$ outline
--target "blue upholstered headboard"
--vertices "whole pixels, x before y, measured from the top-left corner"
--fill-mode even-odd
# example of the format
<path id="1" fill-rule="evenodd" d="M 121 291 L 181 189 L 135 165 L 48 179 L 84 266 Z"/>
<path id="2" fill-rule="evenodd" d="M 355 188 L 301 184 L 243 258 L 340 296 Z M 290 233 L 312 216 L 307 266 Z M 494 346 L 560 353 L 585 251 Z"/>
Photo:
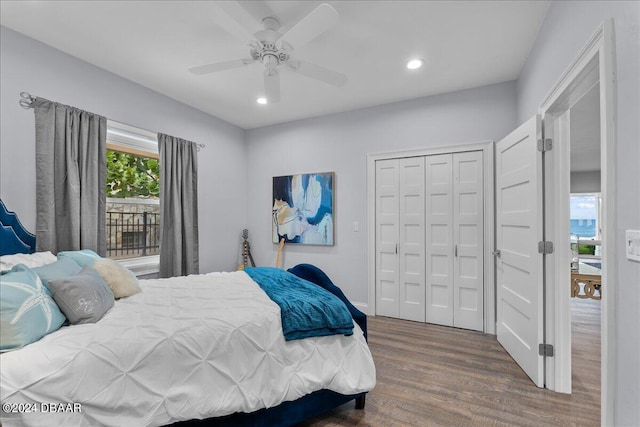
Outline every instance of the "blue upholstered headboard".
<path id="1" fill-rule="evenodd" d="M 7 210 L 4 202 L 0 199 L 0 255 L 4 255 L 20 253 L 31 253 L 35 252 L 35 247 L 36 237 L 25 229 L 15 213 Z"/>

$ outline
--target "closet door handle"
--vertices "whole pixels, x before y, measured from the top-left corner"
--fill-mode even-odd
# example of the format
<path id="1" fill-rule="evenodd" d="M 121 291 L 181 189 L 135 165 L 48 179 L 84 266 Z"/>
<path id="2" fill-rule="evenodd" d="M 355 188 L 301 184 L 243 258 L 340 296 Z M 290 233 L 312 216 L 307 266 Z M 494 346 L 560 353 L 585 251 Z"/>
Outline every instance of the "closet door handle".
<path id="1" fill-rule="evenodd" d="M 454 253 L 455 257 L 458 257 L 458 245 L 456 244 L 454 249 Z"/>
<path id="2" fill-rule="evenodd" d="M 396 242 L 395 249 L 395 254 L 398 254 L 398 245 Z"/>

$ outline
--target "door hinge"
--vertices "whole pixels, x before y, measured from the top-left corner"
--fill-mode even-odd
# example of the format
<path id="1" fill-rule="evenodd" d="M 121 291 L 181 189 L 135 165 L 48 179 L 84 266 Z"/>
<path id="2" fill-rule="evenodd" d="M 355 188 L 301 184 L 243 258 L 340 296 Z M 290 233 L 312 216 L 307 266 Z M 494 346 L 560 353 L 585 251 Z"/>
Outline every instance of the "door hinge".
<path id="1" fill-rule="evenodd" d="M 538 244 L 538 251 L 540 254 L 544 254 L 544 255 L 553 253 L 554 249 L 553 244 L 553 242 L 547 241 L 540 241 Z"/>
<path id="2" fill-rule="evenodd" d="M 547 138 L 545 139 L 539 139 L 537 142 L 538 151 L 542 152 L 551 151 L 553 147 L 552 139 Z"/>
<path id="3" fill-rule="evenodd" d="M 553 345 L 549 344 L 539 344 L 539 354 L 540 356 L 549 357 L 553 357 L 554 355 L 554 349 Z"/>

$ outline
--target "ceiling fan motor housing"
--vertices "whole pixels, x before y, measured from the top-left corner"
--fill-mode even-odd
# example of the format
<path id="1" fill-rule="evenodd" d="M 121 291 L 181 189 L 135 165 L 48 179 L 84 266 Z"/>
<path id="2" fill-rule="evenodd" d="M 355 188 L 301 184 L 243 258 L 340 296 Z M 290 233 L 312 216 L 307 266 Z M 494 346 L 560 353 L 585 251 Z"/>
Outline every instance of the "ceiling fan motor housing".
<path id="1" fill-rule="evenodd" d="M 288 60 L 290 56 L 287 50 L 291 50 L 291 47 L 283 43 L 278 43 L 278 40 L 283 36 L 277 31 L 280 27 L 280 23 L 276 18 L 268 17 L 263 19 L 262 23 L 263 29 L 255 33 L 253 37 L 260 42 L 251 44 L 250 55 L 254 60 L 259 61 L 268 66 L 276 66 Z"/>
<path id="2" fill-rule="evenodd" d="M 261 41 L 258 45 L 258 43 L 251 45 L 250 54 L 253 59 L 261 62 L 267 65 L 269 57 L 275 59 L 276 63 L 279 64 L 287 61 L 290 57 L 289 53 L 282 46 L 278 46 L 278 43 Z"/>

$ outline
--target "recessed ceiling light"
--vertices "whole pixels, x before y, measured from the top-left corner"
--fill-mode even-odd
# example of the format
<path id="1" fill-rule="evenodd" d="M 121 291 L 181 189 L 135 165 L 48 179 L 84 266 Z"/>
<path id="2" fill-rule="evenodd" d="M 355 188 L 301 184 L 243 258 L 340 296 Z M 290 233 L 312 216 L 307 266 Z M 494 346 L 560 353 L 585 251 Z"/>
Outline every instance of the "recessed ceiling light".
<path id="1" fill-rule="evenodd" d="M 408 61 L 406 65 L 407 68 L 411 70 L 417 69 L 421 67 L 423 64 L 423 60 L 421 59 L 413 59 L 409 61 Z"/>
<path id="2" fill-rule="evenodd" d="M 256 102 L 263 105 L 266 104 L 267 104 L 267 99 L 265 97 L 261 97 L 257 99 Z"/>

